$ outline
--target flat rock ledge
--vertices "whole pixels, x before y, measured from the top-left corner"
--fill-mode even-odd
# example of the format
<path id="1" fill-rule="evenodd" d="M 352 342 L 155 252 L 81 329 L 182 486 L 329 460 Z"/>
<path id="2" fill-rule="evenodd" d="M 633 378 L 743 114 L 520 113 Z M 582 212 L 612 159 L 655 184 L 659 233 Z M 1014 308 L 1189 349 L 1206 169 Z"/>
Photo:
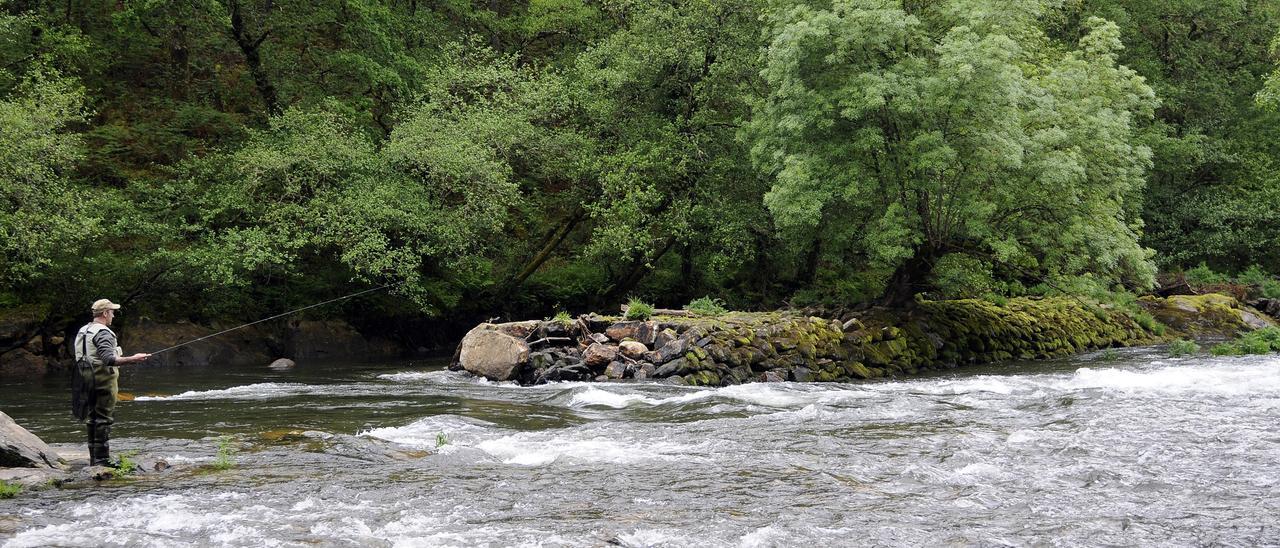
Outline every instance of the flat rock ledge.
<path id="1" fill-rule="evenodd" d="M 1001 305 L 982 300 L 923 301 L 909 310 L 871 309 L 857 317 L 825 318 L 788 311 L 727 313 L 719 316 L 657 315 L 644 321 L 589 314 L 570 321 L 545 320 L 478 325 L 463 338 L 451 367 L 496 381 L 514 381 L 526 385 L 558 381 L 599 381 L 656 380 L 677 384 L 719 386 L 756 382 L 850 382 L 911 375 L 968 364 L 1052 358 L 1095 349 L 1157 343 L 1180 337 L 1227 336 L 1276 324 L 1270 317 L 1221 294 L 1140 299 L 1139 306 L 1165 325 L 1158 325 L 1127 312 L 1073 298 L 1014 298 Z"/>

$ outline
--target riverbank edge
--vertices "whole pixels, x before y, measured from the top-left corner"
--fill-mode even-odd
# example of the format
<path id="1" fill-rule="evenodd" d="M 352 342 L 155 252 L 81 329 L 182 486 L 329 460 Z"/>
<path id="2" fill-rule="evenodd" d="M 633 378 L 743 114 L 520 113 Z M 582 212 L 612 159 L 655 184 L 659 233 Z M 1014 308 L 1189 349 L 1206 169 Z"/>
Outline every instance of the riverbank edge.
<path id="1" fill-rule="evenodd" d="M 617 381 L 654 379 L 679 385 L 722 386 L 752 382 L 850 382 L 903 377 L 966 365 L 1060 357 L 1091 350 L 1159 343 L 1178 338 L 1231 337 L 1241 332 L 1276 324 L 1274 320 L 1226 295 L 1139 298 L 1137 312 L 1077 298 L 1013 298 L 999 304 L 984 300 L 923 301 L 906 310 L 870 309 L 851 317 L 827 318 L 788 311 L 732 312 L 716 316 L 658 315 L 643 321 L 591 314 L 568 321 L 547 320 L 478 325 L 462 339 L 451 367 L 496 381 L 516 381 L 525 385 L 556 381 Z"/>

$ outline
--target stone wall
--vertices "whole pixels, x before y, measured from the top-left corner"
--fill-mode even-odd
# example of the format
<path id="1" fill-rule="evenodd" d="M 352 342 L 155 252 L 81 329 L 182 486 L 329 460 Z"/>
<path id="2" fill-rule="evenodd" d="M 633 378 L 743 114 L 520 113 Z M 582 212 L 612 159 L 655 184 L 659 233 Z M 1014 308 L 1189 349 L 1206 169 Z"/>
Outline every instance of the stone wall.
<path id="1" fill-rule="evenodd" d="M 453 366 L 495 380 L 514 380 L 524 384 L 569 380 L 663 379 L 673 383 L 716 386 L 765 381 L 852 381 L 917 374 L 922 371 L 977 363 L 1050 358 L 1092 349 L 1159 342 L 1177 336 L 1227 335 L 1267 324 L 1266 317 L 1224 296 L 1204 296 L 1189 298 L 1215 314 L 1213 321 L 1179 323 L 1179 329 L 1140 324 L 1133 314 L 1071 298 L 1018 298 L 1001 305 L 981 300 L 922 302 L 909 311 L 869 310 L 860 317 L 842 321 L 786 312 L 748 313 L 735 312 L 713 317 L 658 316 L 646 321 L 628 321 L 615 317 L 587 315 L 570 322 L 538 321 L 480 325 L 467 334 L 460 347 Z M 1190 305 L 1175 297 L 1168 301 L 1152 298 L 1141 304 L 1159 318 L 1166 307 L 1182 311 Z"/>

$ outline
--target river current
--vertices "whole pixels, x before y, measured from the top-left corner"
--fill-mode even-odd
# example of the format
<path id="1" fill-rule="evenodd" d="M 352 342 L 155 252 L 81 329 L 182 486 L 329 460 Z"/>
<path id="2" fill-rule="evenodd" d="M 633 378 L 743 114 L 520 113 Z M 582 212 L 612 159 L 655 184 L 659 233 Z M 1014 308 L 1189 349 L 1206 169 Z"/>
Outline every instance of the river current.
<path id="1" fill-rule="evenodd" d="M 1280 538 L 1280 356 L 1168 359 L 1160 348 L 1120 350 L 1118 361 L 1091 354 L 1065 360 L 955 369 L 943 375 L 860 384 L 752 384 L 722 388 L 694 388 L 652 383 L 567 383 L 530 387 L 488 382 L 442 369 L 441 363 L 306 364 L 282 373 L 260 368 L 138 368 L 124 373 L 121 389 L 138 397 L 118 405 L 113 451 L 167 459 L 174 471 L 93 485 L 33 492 L 0 502 L 0 545 L 7 546 L 603 546 L 1114 546 L 1277 545 Z M 82 448 L 82 431 L 68 415 L 65 380 L 59 377 L 0 384 L 0 409 L 59 449 Z M 238 450 L 231 469 L 212 468 L 220 438 L 228 437 Z"/>

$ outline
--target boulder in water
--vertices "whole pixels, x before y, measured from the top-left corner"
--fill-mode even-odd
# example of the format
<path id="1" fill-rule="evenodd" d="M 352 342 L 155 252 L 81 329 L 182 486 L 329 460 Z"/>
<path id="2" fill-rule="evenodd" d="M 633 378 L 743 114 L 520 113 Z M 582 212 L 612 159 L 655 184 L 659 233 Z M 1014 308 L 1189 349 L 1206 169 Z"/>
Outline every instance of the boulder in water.
<path id="1" fill-rule="evenodd" d="M 530 350 L 529 346 L 524 340 L 499 331 L 494 324 L 482 324 L 468 333 L 461 342 L 458 363 L 467 371 L 494 381 L 506 381 L 515 378 L 520 369 L 529 362 Z"/>
<path id="2" fill-rule="evenodd" d="M 296 366 L 296 363 L 292 360 L 285 358 L 281 358 L 271 362 L 268 366 L 269 368 L 275 370 L 286 370 L 291 369 Z"/>
<path id="3" fill-rule="evenodd" d="M 45 442 L 16 423 L 6 414 L 0 411 L 0 467 L 45 468 L 60 468 L 61 463 L 56 453 Z"/>

